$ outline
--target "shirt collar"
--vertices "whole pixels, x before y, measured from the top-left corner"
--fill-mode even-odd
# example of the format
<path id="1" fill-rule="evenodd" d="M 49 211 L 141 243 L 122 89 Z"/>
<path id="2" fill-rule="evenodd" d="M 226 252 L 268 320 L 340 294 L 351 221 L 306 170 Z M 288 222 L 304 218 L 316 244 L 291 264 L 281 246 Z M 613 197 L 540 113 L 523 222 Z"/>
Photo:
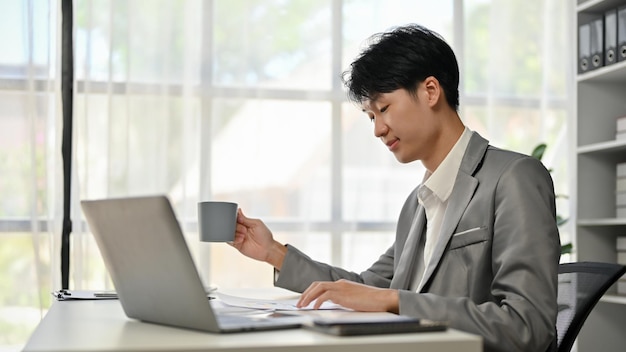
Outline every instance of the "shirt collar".
<path id="1" fill-rule="evenodd" d="M 427 171 L 425 176 L 425 180 L 423 186 L 427 187 L 441 202 L 445 202 L 451 194 L 457 174 L 467 147 L 471 137 L 472 132 L 469 128 L 465 127 L 464 131 L 453 147 L 435 171 L 431 174 Z"/>

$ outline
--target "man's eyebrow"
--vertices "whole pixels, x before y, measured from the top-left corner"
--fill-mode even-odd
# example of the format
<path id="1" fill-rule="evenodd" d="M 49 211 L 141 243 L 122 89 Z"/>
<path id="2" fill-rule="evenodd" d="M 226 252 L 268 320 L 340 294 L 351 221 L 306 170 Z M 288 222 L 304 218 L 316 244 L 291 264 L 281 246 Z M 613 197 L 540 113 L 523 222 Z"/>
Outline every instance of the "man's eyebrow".
<path id="1" fill-rule="evenodd" d="M 361 102 L 361 106 L 362 106 L 367 103 L 370 106 L 377 102 L 380 97 L 380 94 L 376 94 L 376 95 L 366 99 Z M 364 108 L 362 108 L 363 113 L 368 111 Z"/>
<path id="2" fill-rule="evenodd" d="M 362 106 L 362 112 L 367 113 L 367 112 L 372 110 L 372 104 L 373 102 L 371 101 L 370 100 L 367 108 Z"/>

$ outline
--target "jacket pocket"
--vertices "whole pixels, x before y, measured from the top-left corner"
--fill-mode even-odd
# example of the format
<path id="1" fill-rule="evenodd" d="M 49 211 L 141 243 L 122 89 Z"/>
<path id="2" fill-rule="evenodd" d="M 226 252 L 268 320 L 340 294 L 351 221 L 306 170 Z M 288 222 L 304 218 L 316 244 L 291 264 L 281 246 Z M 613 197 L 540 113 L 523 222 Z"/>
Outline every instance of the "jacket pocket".
<path id="1" fill-rule="evenodd" d="M 466 230 L 453 234 L 450 244 L 449 250 L 455 249 L 468 246 L 474 244 L 484 242 L 489 240 L 489 234 L 486 226 Z"/>

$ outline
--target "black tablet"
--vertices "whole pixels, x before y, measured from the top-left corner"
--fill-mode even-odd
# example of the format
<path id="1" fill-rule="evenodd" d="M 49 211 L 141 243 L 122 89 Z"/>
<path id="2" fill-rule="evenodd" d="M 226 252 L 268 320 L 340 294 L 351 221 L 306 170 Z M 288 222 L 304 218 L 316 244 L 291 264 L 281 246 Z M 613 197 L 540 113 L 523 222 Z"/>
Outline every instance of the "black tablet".
<path id="1" fill-rule="evenodd" d="M 392 318 L 387 317 L 380 319 L 315 319 L 310 323 L 305 325 L 305 327 L 316 331 L 339 336 L 348 336 L 378 334 L 409 333 L 418 332 L 445 331 L 449 325 L 446 322 L 434 321 L 403 316 L 396 316 Z"/>

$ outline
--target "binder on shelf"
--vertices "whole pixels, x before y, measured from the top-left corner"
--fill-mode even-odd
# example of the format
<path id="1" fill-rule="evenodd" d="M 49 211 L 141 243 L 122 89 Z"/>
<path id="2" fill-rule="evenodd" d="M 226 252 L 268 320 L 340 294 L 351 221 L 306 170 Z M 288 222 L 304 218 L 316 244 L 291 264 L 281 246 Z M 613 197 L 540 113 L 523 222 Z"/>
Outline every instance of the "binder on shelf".
<path id="1" fill-rule="evenodd" d="M 616 166 L 616 218 L 626 218 L 626 163 L 618 163 Z M 618 239 L 618 246 L 620 245 L 619 238 Z"/>
<path id="2" fill-rule="evenodd" d="M 618 163 L 616 166 L 616 175 L 618 178 L 621 177 L 626 177 L 626 162 L 622 162 L 624 163 Z"/>
<path id="3" fill-rule="evenodd" d="M 616 195 L 616 206 L 619 207 L 626 207 L 626 192 L 617 192 Z M 624 250 L 626 250 L 625 248 Z"/>
<path id="4" fill-rule="evenodd" d="M 626 192 L 626 177 L 622 176 L 618 176 L 616 184 L 617 184 L 616 191 L 617 192 Z"/>
<path id="5" fill-rule="evenodd" d="M 624 236 L 617 236 L 616 241 L 616 247 L 618 252 L 621 251 L 626 251 L 626 235 Z"/>
<path id="6" fill-rule="evenodd" d="M 579 26 L 579 32 L 578 39 L 579 37 L 578 50 L 578 72 L 583 73 L 589 71 L 590 67 L 590 34 L 590 23 L 584 23 Z"/>
<path id="7" fill-rule="evenodd" d="M 617 61 L 626 61 L 626 6 L 622 6 L 617 9 Z"/>
<path id="8" fill-rule="evenodd" d="M 617 264 L 624 265 L 626 265 L 626 251 L 618 251 L 617 254 Z"/>
<path id="9" fill-rule="evenodd" d="M 605 66 L 617 62 L 617 9 L 612 9 L 605 12 L 604 19 L 604 62 Z"/>
<path id="10" fill-rule="evenodd" d="M 626 116 L 623 116 L 616 119 L 616 139 L 622 139 L 626 138 Z"/>
<path id="11" fill-rule="evenodd" d="M 590 27 L 590 71 L 604 66 L 604 18 L 605 17 L 601 16 L 590 21 Z"/>

